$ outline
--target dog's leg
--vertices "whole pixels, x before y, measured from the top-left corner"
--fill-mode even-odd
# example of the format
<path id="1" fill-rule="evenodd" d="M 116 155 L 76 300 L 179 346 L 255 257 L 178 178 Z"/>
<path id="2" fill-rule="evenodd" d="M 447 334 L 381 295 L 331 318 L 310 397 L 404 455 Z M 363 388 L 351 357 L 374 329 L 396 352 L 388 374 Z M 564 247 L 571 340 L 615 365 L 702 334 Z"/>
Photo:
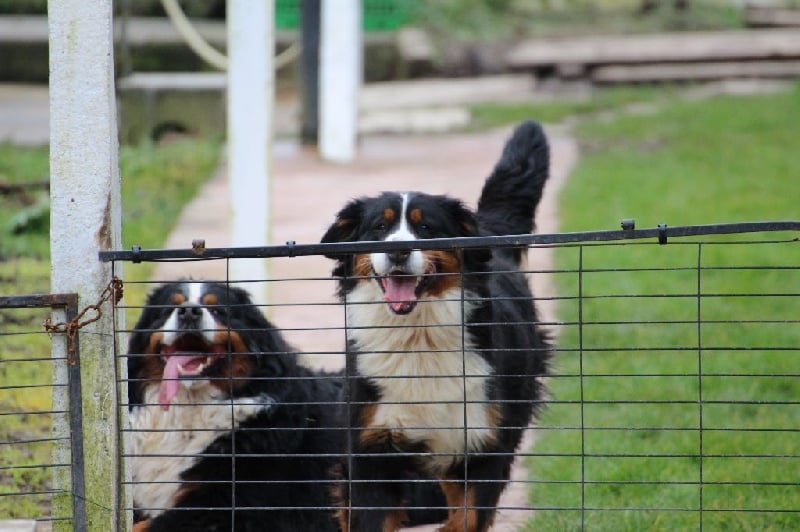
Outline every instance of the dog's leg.
<path id="1" fill-rule="evenodd" d="M 403 485 L 400 481 L 398 459 L 391 457 L 386 457 L 381 453 L 352 458 L 349 484 L 341 487 L 342 508 L 337 515 L 342 531 L 365 532 L 391 532 L 399 529 L 407 519 L 406 513 L 403 507 Z M 360 449 L 359 454 L 371 451 Z"/>
<path id="2" fill-rule="evenodd" d="M 140 521 L 133 524 L 132 528 L 132 532 L 146 532 L 149 530 L 150 524 L 150 520 L 148 519 L 149 520 Z"/>
<path id="3" fill-rule="evenodd" d="M 478 512 L 475 501 L 475 485 L 466 484 L 464 481 L 443 481 L 441 484 L 442 489 L 446 496 L 448 508 L 448 518 L 445 524 L 439 528 L 439 532 L 476 532 L 484 530 L 489 527 L 478 528 Z"/>
<path id="4" fill-rule="evenodd" d="M 449 510 L 449 516 L 447 521 L 439 530 L 443 532 L 484 532 L 492 526 L 495 516 L 497 503 L 510 475 L 510 468 L 513 457 L 502 456 L 498 457 L 485 457 L 469 461 L 466 472 L 468 480 L 464 481 L 463 469 L 459 481 L 458 476 L 453 476 L 448 480 L 440 482 L 446 497 Z"/>

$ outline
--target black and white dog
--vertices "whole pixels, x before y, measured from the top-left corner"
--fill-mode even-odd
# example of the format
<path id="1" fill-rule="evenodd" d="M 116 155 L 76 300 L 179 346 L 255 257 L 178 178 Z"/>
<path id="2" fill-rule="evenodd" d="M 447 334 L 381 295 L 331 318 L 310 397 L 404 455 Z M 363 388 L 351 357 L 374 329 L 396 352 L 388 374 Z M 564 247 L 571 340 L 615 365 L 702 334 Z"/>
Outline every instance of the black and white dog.
<path id="1" fill-rule="evenodd" d="M 483 531 L 492 525 L 498 500 L 508 480 L 513 457 L 525 429 L 536 418 L 545 394 L 544 383 L 551 351 L 546 334 L 540 329 L 527 278 L 520 270 L 526 254 L 519 248 L 429 251 L 414 250 L 333 256 L 339 296 L 346 306 L 349 369 L 357 376 L 351 385 L 352 457 L 340 467 L 352 485 L 339 491 L 340 504 L 339 519 L 342 530 L 370 531 L 397 530 L 405 520 L 405 501 L 398 483 L 414 474 L 438 479 L 446 497 L 450 515 L 441 530 L 449 532 Z M 416 192 L 384 193 L 376 197 L 355 199 L 345 206 L 322 239 L 323 243 L 365 241 L 409 241 L 434 238 L 524 234 L 532 231 L 534 214 L 549 172 L 549 149 L 542 127 L 533 121 L 518 126 L 482 191 L 476 212 L 472 212 L 456 199 Z"/>
<path id="2" fill-rule="evenodd" d="M 333 375 L 314 372 L 296 363 L 297 355 L 241 289 L 223 284 L 186 281 L 162 285 L 152 292 L 129 341 L 128 358 L 133 496 L 137 511 L 137 530 L 274 530 L 278 531 L 337 530 L 330 502 L 330 471 L 342 440 L 334 415 L 342 381 Z"/>
<path id="3" fill-rule="evenodd" d="M 339 530 L 334 515 L 332 471 L 345 449 L 344 420 L 339 417 L 343 374 L 316 372 L 297 363 L 298 353 L 285 342 L 280 332 L 261 313 L 244 290 L 222 283 L 182 281 L 161 285 L 152 292 L 130 338 L 128 354 L 131 469 L 137 531 L 327 531 Z M 420 484 L 408 484 L 409 497 L 420 507 L 444 507 L 444 498 L 439 489 Z M 411 514 L 415 523 L 436 522 L 444 511 L 426 510 Z"/>

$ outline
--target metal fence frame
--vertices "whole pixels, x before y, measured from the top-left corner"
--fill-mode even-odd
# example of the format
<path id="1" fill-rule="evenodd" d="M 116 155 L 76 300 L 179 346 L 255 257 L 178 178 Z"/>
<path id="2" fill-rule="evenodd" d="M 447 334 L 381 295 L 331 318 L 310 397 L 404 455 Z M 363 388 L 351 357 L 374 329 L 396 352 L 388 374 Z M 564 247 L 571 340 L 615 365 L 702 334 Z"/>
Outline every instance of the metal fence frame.
<path id="1" fill-rule="evenodd" d="M 676 243 L 698 245 L 725 243 L 729 241 L 716 242 L 695 238 L 700 237 L 753 233 L 790 232 L 800 231 L 800 221 L 762 222 L 667 227 L 664 223 L 653 229 L 636 229 L 633 220 L 623 220 L 621 230 L 549 234 L 540 234 L 488 237 L 435 239 L 406 242 L 362 242 L 327 244 L 298 244 L 290 242 L 283 246 L 272 246 L 241 248 L 205 248 L 202 241 L 196 241 L 191 249 L 165 250 L 143 250 L 137 246 L 127 251 L 101 252 L 100 259 L 107 262 L 141 262 L 219 260 L 231 260 L 243 258 L 272 258 L 317 255 L 333 255 L 395 250 L 428 249 L 460 249 L 498 247 L 555 247 L 599 245 L 624 243 L 629 240 L 641 243 L 657 243 L 661 245 Z M 597 509 L 585 507 L 585 485 L 593 483 L 581 475 L 581 523 L 585 525 L 585 512 Z M 699 511 L 702 524 L 704 511 L 718 511 L 704 507 L 703 498 L 702 460 L 705 455 L 700 451 L 700 490 Z M 583 409 L 586 403 L 581 395 L 581 431 L 586 430 L 583 420 Z M 800 237 L 782 238 L 774 242 L 800 242 Z M 585 458 L 582 445 L 581 456 L 582 469 Z M 699 428 L 701 441 L 703 428 L 701 419 Z M 697 268 L 699 276 L 702 268 L 698 262 Z M 685 241 L 674 241 L 682 238 L 692 239 Z M 582 268 L 578 273 L 581 280 Z M 699 291 L 696 297 L 703 297 Z M 703 401 L 701 397 L 700 404 L 702 409 Z"/>
<path id="2" fill-rule="evenodd" d="M 67 412 L 53 410 L 50 414 L 66 414 L 68 418 L 70 450 L 70 475 L 72 522 L 74 530 L 86 530 L 85 483 L 85 472 L 83 446 L 83 436 L 79 338 L 75 336 L 73 345 L 74 351 L 70 353 L 70 359 L 53 360 L 54 363 L 62 363 L 66 365 L 67 386 L 65 392 L 58 384 L 54 389 L 54 396 L 60 393 L 57 402 L 54 397 L 54 403 L 62 402 L 68 405 Z M 39 308 L 49 308 L 53 310 L 59 310 L 64 313 L 65 321 L 73 320 L 78 314 L 78 294 L 34 294 L 32 295 L 0 296 L 0 309 Z M 53 464 L 53 468 L 63 464 Z"/>

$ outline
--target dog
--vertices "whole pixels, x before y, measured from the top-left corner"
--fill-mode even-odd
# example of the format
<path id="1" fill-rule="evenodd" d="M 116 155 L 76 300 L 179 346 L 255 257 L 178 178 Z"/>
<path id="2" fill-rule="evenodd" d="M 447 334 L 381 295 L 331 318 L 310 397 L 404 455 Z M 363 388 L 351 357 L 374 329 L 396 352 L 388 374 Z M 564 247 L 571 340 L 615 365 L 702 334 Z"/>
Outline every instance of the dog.
<path id="1" fill-rule="evenodd" d="M 345 448 L 341 409 L 343 373 L 317 372 L 297 363 L 298 354 L 254 304 L 246 291 L 228 284 L 187 280 L 163 284 L 152 291 L 130 337 L 127 358 L 129 383 L 130 449 L 136 531 L 249 531 L 253 530 L 334 532 L 339 529 L 334 515 L 333 470 Z M 411 514 L 414 525 L 441 521 L 445 499 L 440 489 L 420 484 L 407 484 L 408 497 L 423 509 Z"/>
<path id="2" fill-rule="evenodd" d="M 414 475 L 438 480 L 446 497 L 449 516 L 440 530 L 448 532 L 485 531 L 493 524 L 497 502 L 508 481 L 515 452 L 526 428 L 539 416 L 552 349 L 548 335 L 539 325 L 527 278 L 521 271 L 525 258 L 525 247 L 492 249 L 419 250 L 327 255 L 336 261 L 333 271 L 339 297 L 345 304 L 347 327 L 347 366 L 354 377 L 349 381 L 351 442 L 350 459 L 340 464 L 341 475 L 350 481 L 349 489 L 338 489 L 340 529 L 370 532 L 397 530 L 405 521 L 405 502 L 397 482 Z M 534 229 L 534 215 L 549 173 L 549 146 L 540 124 L 530 121 L 519 125 L 505 145 L 501 158 L 485 183 L 475 213 L 454 197 L 416 192 L 388 193 L 352 200 L 339 211 L 321 241 L 325 243 L 368 241 L 411 241 L 436 238 L 527 234 Z"/>
<path id="3" fill-rule="evenodd" d="M 343 440 L 333 412 L 341 390 L 341 379 L 335 375 L 315 372 L 296 363 L 297 353 L 286 343 L 278 330 L 264 317 L 244 290 L 226 284 L 184 281 L 160 285 L 151 294 L 130 338 L 128 351 L 129 407 L 131 426 L 131 463 L 137 530 L 164 531 L 256 530 L 297 531 L 304 530 L 337 531 L 330 500 L 330 472 Z"/>

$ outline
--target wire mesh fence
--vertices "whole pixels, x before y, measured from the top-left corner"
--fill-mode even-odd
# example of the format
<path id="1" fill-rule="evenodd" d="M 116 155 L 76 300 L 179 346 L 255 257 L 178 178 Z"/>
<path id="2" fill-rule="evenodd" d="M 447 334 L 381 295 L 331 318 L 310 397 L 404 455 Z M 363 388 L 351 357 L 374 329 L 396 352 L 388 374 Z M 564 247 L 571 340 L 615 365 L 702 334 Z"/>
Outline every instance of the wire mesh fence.
<path id="1" fill-rule="evenodd" d="M 75 344 L 70 360 L 51 357 L 50 340 L 42 325 L 46 318 L 69 319 L 77 313 L 77 296 L 73 294 L 55 295 L 0 296 L 0 343 L 3 347 L 0 351 L 0 519 L 35 519 L 45 526 L 56 525 L 77 530 L 85 528 L 85 509 L 83 497 L 84 478 L 81 431 L 80 375 L 76 363 L 79 358 L 79 346 Z"/>
<path id="2" fill-rule="evenodd" d="M 480 485 L 503 485 L 504 478 L 474 477 L 482 464 L 500 455 L 516 459 L 494 522 L 497 529 L 789 529 L 800 526 L 800 441 L 797 298 L 800 294 L 800 252 L 797 222 L 701 226 L 509 237 L 182 250 L 135 250 L 103 254 L 113 267 L 125 261 L 126 300 L 115 309 L 129 323 L 118 330 L 130 373 L 120 384 L 132 390 L 119 415 L 129 421 L 121 463 L 128 464 L 134 505 L 121 502 L 134 518 L 216 520 L 234 528 L 251 520 L 305 519 L 306 529 L 333 529 L 357 515 L 381 489 L 396 492 L 406 505 L 405 514 L 392 504 L 375 508 L 392 524 L 449 521 L 469 530 L 484 507 Z M 231 262 L 251 256 L 286 261 L 393 250 L 448 250 L 456 253 L 485 248 L 527 247 L 530 258 L 547 254 L 552 260 L 544 265 L 533 260 L 526 272 L 531 277 L 540 326 L 551 334 L 553 346 L 546 405 L 516 452 L 478 445 L 519 427 L 507 422 L 500 403 L 539 403 L 544 397 L 470 395 L 469 389 L 484 386 L 493 371 L 468 356 L 474 331 L 463 325 L 478 296 L 462 292 L 451 298 L 461 310 L 435 327 L 413 324 L 419 335 L 452 332 L 462 339 L 454 353 L 460 364 L 413 376 L 393 368 L 374 369 L 370 382 L 382 382 L 381 410 L 353 385 L 364 364 L 342 354 L 356 324 L 353 312 L 386 313 L 385 302 L 361 304 L 355 299 L 335 301 L 336 283 L 320 270 L 314 275 L 236 281 L 221 274 L 214 285 L 197 280 L 170 286 L 174 278 L 152 279 L 152 262 L 218 261 L 226 273 Z M 419 396 L 386 395 L 392 379 L 433 392 L 429 403 L 443 406 L 424 427 L 392 424 L 419 405 Z M 368 439 L 389 438 L 380 460 L 359 445 Z M 382 324 L 374 337 L 381 341 L 405 325 L 394 319 Z M 452 352 L 402 352 L 407 358 L 446 360 Z M 456 400 L 445 401 L 436 389 L 455 382 L 462 386 Z M 489 320 L 480 326 L 508 332 L 518 325 Z M 439 465 L 396 471 L 403 462 L 385 457 Z M 267 304 L 240 294 L 239 288 L 266 295 Z M 518 350 L 498 346 L 496 357 L 514 357 Z M 439 447 L 429 441 L 448 439 L 462 443 Z M 426 445 L 408 444 L 423 430 Z M 469 459 L 473 473 L 452 465 Z"/>

